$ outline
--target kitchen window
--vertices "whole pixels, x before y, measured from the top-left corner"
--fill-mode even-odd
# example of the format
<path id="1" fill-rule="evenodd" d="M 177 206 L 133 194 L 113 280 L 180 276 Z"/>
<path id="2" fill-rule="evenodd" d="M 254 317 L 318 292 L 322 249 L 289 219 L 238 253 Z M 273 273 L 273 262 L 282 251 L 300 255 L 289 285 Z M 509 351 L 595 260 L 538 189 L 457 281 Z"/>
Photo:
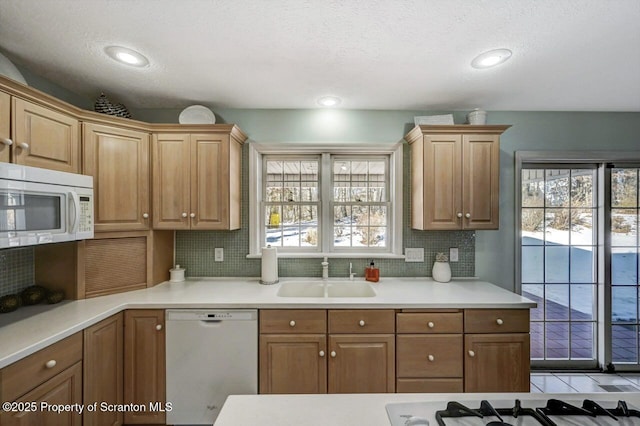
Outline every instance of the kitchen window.
<path id="1" fill-rule="evenodd" d="M 250 257 L 259 257 L 261 247 L 269 245 L 278 248 L 279 255 L 285 257 L 402 257 L 402 145 L 365 145 L 320 146 L 308 148 L 287 144 L 252 144 L 250 158 Z"/>

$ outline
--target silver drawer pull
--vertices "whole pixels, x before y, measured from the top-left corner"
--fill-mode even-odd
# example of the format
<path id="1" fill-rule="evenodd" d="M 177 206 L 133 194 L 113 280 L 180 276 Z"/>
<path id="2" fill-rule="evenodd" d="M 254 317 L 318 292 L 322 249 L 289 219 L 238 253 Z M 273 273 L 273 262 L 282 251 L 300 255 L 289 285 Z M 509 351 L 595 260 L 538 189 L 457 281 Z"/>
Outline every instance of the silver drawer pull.
<path id="1" fill-rule="evenodd" d="M 24 143 L 20 143 L 19 142 L 18 147 L 23 150 L 28 150 L 29 148 L 29 144 L 22 142 Z"/>
<path id="2" fill-rule="evenodd" d="M 146 219 L 150 216 L 149 215 L 148 213 L 143 213 L 143 215 L 142 215 L 144 219 Z"/>
<path id="3" fill-rule="evenodd" d="M 427 324 L 429 328 L 434 328 L 435 324 L 432 322 L 428 322 L 428 324 Z"/>
<path id="4" fill-rule="evenodd" d="M 503 325 L 504 321 L 502 319 L 498 318 L 496 321 L 497 324 L 499 325 Z"/>
<path id="5" fill-rule="evenodd" d="M 162 330 L 163 326 L 161 324 L 157 324 L 155 327 L 157 331 L 158 329 L 158 331 Z"/>
<path id="6" fill-rule="evenodd" d="M 475 357 L 475 352 L 473 350 L 469 350 L 468 353 L 470 357 Z"/>
<path id="7" fill-rule="evenodd" d="M 184 218 L 186 218 L 188 216 L 186 212 L 183 212 L 181 216 Z"/>
<path id="8" fill-rule="evenodd" d="M 428 360 L 431 362 L 433 362 L 435 359 L 433 355 L 428 355 Z"/>
<path id="9" fill-rule="evenodd" d="M 293 320 L 292 319 L 289 323 L 290 327 L 294 327 L 296 324 L 297 323 Z"/>
<path id="10" fill-rule="evenodd" d="M 330 356 L 333 358 L 335 358 L 337 354 L 336 353 L 335 351 L 331 351 Z"/>
<path id="11" fill-rule="evenodd" d="M 325 356 L 325 352 L 324 351 L 320 351 L 319 354 L 320 357 L 324 357 Z"/>
<path id="12" fill-rule="evenodd" d="M 0 143 L 1 143 L 7 146 L 11 146 L 13 143 L 13 141 L 12 140 L 8 138 L 4 138 L 0 137 Z"/>
<path id="13" fill-rule="evenodd" d="M 360 320 L 359 322 L 359 326 L 362 327 L 366 326 L 365 325 L 365 321 L 364 320 Z"/>
<path id="14" fill-rule="evenodd" d="M 45 363 L 46 368 L 50 369 L 55 367 L 57 364 L 56 360 L 50 360 Z"/>

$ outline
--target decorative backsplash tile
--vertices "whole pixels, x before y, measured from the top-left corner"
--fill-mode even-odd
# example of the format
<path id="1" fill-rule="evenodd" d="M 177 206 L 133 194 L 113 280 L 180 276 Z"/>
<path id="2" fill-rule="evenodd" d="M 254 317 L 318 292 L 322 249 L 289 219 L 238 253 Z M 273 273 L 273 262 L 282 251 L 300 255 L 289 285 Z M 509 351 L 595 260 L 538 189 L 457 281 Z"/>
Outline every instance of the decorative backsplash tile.
<path id="1" fill-rule="evenodd" d="M 246 259 L 249 247 L 248 212 L 248 144 L 244 144 L 243 152 L 242 185 L 244 189 L 242 196 L 242 225 L 239 231 L 177 231 L 176 236 L 176 262 L 186 269 L 186 276 L 196 277 L 205 276 L 240 276 L 257 277 L 261 275 L 261 259 Z M 425 262 L 408 263 L 401 259 L 374 259 L 375 264 L 380 268 L 381 276 L 430 276 L 433 263 L 437 252 L 448 253 L 450 247 L 459 248 L 459 261 L 451 263 L 452 276 L 457 277 L 469 277 L 475 274 L 475 231 L 415 231 L 410 228 L 410 175 L 409 147 L 405 143 L 403 159 L 404 170 L 403 243 L 404 247 L 423 247 L 425 251 Z M 316 259 L 301 259 L 283 258 L 279 259 L 279 276 L 284 277 L 290 276 L 311 277 L 321 277 L 321 257 Z M 348 276 L 350 261 L 353 265 L 353 269 L 359 277 L 364 274 L 364 269 L 369 263 L 369 259 L 333 259 L 329 258 L 329 273 L 331 277 Z M 214 251 L 216 247 L 224 248 L 224 262 L 214 262 Z"/>
<path id="2" fill-rule="evenodd" d="M 25 288 L 34 284 L 34 250 L 30 247 L 25 248 L 9 249 L 0 250 L 0 297 L 5 295 L 18 293 Z"/>

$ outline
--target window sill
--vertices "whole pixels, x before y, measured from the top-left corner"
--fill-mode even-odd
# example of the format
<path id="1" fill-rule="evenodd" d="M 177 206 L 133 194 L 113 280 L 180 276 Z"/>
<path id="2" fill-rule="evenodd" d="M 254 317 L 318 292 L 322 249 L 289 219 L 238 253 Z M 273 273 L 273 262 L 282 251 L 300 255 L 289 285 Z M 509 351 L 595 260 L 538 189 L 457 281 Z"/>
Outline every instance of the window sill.
<path id="1" fill-rule="evenodd" d="M 322 253 L 318 252 L 300 253 L 294 253 L 278 252 L 277 257 L 280 258 L 321 258 L 326 257 L 331 259 L 342 258 L 349 258 L 353 259 L 357 258 L 372 259 L 405 259 L 405 254 L 381 253 Z M 246 255 L 246 259 L 259 259 L 262 257 L 260 252 L 256 254 L 250 254 Z"/>

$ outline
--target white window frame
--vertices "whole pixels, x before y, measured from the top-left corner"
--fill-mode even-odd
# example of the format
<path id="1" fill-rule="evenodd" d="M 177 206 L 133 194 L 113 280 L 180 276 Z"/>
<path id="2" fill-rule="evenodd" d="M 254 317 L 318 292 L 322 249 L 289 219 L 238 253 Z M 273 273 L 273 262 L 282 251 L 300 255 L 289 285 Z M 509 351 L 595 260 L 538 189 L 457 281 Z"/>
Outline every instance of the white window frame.
<path id="1" fill-rule="evenodd" d="M 249 253 L 246 258 L 260 258 L 264 238 L 262 226 L 263 155 L 304 155 L 313 154 L 322 156 L 319 174 L 321 180 L 320 201 L 320 217 L 328 217 L 333 200 L 323 200 L 321 195 L 329 193 L 332 184 L 331 155 L 348 156 L 370 155 L 389 156 L 388 173 L 388 200 L 392 203 L 388 213 L 388 227 L 389 245 L 383 248 L 351 248 L 337 247 L 333 249 L 331 244 L 327 244 L 333 237 L 333 227 L 324 225 L 319 220 L 319 235 L 323 241 L 317 250 L 307 250 L 279 251 L 277 256 L 285 258 L 316 258 L 326 256 L 336 258 L 404 258 L 402 245 L 403 187 L 403 143 L 312 143 L 264 143 L 250 142 L 249 147 Z"/>

